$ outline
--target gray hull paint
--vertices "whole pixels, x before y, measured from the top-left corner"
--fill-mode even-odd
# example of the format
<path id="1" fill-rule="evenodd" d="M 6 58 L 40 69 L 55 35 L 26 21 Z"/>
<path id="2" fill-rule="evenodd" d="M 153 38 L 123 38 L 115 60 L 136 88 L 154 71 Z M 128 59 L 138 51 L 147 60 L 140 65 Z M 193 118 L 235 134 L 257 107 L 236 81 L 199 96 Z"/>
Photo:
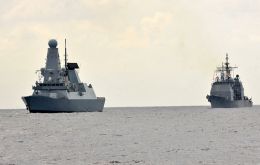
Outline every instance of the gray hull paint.
<path id="1" fill-rule="evenodd" d="M 211 104 L 211 108 L 233 108 L 248 107 L 252 107 L 252 101 L 248 100 L 236 100 L 230 101 L 232 100 L 226 100 L 225 98 L 213 96 L 209 96 L 208 99 L 208 100 Z"/>
<path id="2" fill-rule="evenodd" d="M 60 112 L 102 112 L 104 107 L 105 99 L 104 97 L 99 97 L 96 99 L 70 99 L 62 98 L 56 99 L 48 97 L 40 96 L 28 96 L 26 97 L 22 97 L 22 98 L 25 103 L 28 110 L 33 113 L 34 112 L 44 112 L 48 113 L 55 112 L 55 113 Z"/>

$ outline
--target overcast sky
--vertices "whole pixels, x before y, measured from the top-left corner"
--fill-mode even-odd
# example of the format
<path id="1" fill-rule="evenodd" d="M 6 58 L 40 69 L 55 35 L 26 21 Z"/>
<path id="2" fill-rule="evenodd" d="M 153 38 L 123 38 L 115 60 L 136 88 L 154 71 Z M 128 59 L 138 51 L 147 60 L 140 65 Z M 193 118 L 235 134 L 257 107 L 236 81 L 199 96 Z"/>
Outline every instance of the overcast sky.
<path id="1" fill-rule="evenodd" d="M 0 84 L 0 108 L 25 108 L 20 96 L 32 94 L 32 87 L 37 79 L 35 71 L 45 66 L 45 61 L 49 39 L 56 38 L 58 43 L 59 52 L 63 62 L 64 48 L 64 38 L 67 38 L 67 48 L 70 62 L 78 62 L 81 68 L 79 72 L 81 80 L 92 84 L 97 95 L 106 97 L 106 106 L 154 106 L 189 105 L 209 105 L 205 97 L 209 93 L 215 68 L 223 62 L 227 51 L 230 56 L 231 64 L 238 66 L 237 72 L 243 82 L 246 95 L 253 98 L 254 104 L 260 104 L 260 1 L 255 0 L 155 0 L 45 0 L 0 0 L 0 50 L 1 66 L 0 73 L 1 77 Z"/>

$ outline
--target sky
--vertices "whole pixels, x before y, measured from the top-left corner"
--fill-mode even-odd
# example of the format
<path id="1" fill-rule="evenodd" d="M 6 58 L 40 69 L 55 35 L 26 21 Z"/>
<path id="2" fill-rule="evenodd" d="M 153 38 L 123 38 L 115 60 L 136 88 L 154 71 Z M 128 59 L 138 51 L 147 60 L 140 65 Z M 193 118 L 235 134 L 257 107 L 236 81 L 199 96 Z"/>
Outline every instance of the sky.
<path id="1" fill-rule="evenodd" d="M 35 71 L 45 66 L 48 44 L 49 39 L 55 38 L 58 42 L 59 54 L 64 63 L 64 39 L 67 38 L 67 47 L 69 62 L 78 62 L 80 66 L 79 75 L 82 81 L 93 85 L 96 95 L 106 97 L 106 107 L 129 106 L 172 106 L 209 105 L 205 97 L 210 91 L 214 71 L 225 59 L 225 54 L 229 53 L 230 63 L 239 67 L 235 73 L 239 74 L 245 89 L 245 94 L 253 99 L 254 104 L 260 104 L 260 0 L 198 0 L 194 1 L 188 0 L 67 0 L 60 1 L 47 0 L 0 0 L 0 62 L 1 66 L 0 73 L 1 77 L 0 84 L 0 109 L 25 107 L 20 97 L 32 94 L 32 87 L 38 78 Z"/>

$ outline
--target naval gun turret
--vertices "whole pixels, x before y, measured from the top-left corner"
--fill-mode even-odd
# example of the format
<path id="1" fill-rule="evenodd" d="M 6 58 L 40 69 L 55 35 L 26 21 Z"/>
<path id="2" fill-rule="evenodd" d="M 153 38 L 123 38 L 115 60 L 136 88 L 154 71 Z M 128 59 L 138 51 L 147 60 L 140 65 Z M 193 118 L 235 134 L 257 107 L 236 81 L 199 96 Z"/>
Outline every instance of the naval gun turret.
<path id="1" fill-rule="evenodd" d="M 214 108 L 230 108 L 247 107 L 251 107 L 253 103 L 251 99 L 244 95 L 244 89 L 241 81 L 239 75 L 233 76 L 232 73 L 237 67 L 234 67 L 230 66 L 228 54 L 226 54 L 226 61 L 221 67 L 217 67 L 217 69 L 215 72 L 212 85 L 211 88 L 210 95 L 206 96 L 207 100 L 211 103 L 211 107 Z"/>
<path id="2" fill-rule="evenodd" d="M 40 75 L 38 80 L 33 87 L 33 95 L 29 96 L 22 97 L 27 109 L 31 112 L 82 112 L 103 111 L 105 101 L 105 97 L 96 97 L 95 93 L 91 84 L 82 83 L 79 78 L 77 71 L 79 67 L 77 63 L 67 63 L 67 57 L 66 38 L 65 41 L 65 61 L 64 68 L 61 67 L 61 65 L 57 46 L 58 44 L 56 40 L 53 39 L 48 42 L 49 47 L 48 49 L 46 63 L 45 67 L 40 69 Z"/>

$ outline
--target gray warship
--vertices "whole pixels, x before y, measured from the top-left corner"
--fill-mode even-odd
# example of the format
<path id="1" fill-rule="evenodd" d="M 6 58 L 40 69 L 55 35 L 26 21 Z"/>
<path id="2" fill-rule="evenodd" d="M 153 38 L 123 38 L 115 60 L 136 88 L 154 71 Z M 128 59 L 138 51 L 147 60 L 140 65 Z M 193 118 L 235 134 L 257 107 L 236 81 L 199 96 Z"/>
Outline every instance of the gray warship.
<path id="1" fill-rule="evenodd" d="M 61 66 L 57 44 L 58 44 L 55 39 L 51 39 L 48 43 L 49 46 L 47 54 L 46 64 L 45 68 L 41 68 L 38 72 L 39 76 L 39 80 L 35 84 L 33 87 L 33 95 L 29 96 L 22 97 L 27 109 L 32 113 L 37 112 L 44 112 L 48 113 L 55 112 L 93 112 L 95 111 L 102 112 L 104 107 L 105 99 L 104 97 L 96 97 L 95 93 L 91 84 L 82 83 L 80 80 L 76 69 L 80 69 L 77 63 L 67 63 L 67 57 L 66 38 L 65 41 L 65 64 L 63 69 Z"/>
<path id="2" fill-rule="evenodd" d="M 211 89 L 210 93 L 211 94 L 206 96 L 207 100 L 211 103 L 211 107 L 214 108 L 232 108 L 247 107 L 251 107 L 253 104 L 252 99 L 250 99 L 246 96 L 244 96 L 244 89 L 241 81 L 239 75 L 236 75 L 235 77 L 231 75 L 231 73 L 236 67 L 231 67 L 229 61 L 228 54 L 226 54 L 226 61 L 221 67 L 217 67 L 217 70 L 215 71 L 214 78 Z"/>

